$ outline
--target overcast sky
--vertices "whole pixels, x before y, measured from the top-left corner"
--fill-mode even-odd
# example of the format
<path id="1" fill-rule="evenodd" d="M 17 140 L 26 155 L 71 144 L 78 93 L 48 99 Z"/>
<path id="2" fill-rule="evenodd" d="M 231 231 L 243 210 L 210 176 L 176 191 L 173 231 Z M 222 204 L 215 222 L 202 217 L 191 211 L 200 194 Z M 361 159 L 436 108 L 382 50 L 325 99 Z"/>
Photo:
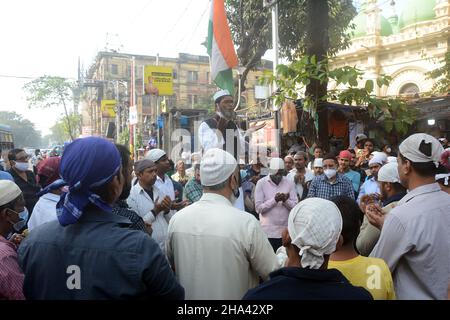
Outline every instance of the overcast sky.
<path id="1" fill-rule="evenodd" d="M 120 52 L 148 55 L 175 57 L 181 52 L 206 55 L 206 49 L 201 45 L 207 34 L 207 23 L 209 16 L 209 0 L 20 0 L 13 1 L 0 1 L 0 38 L 2 42 L 0 53 L 0 110 L 15 111 L 36 124 L 36 128 L 44 134 L 49 134 L 49 129 L 62 114 L 62 110 L 56 109 L 43 111 L 28 109 L 22 88 L 25 83 L 38 76 L 49 75 L 76 78 L 78 56 L 87 69 L 98 51 L 104 50 L 108 39 L 111 48 L 122 46 Z M 270 51 L 265 57 L 270 59 Z"/>
<path id="2" fill-rule="evenodd" d="M 76 79 L 78 55 L 87 68 L 98 51 L 104 50 L 107 38 L 113 47 L 123 46 L 121 52 L 151 55 L 158 53 L 162 56 L 176 57 L 178 52 L 186 52 L 194 54 L 206 54 L 206 49 L 200 44 L 205 40 L 209 15 L 209 0 L 133 0 L 129 1 L 115 0 L 16 0 L 0 2 L 0 32 L 2 43 L 0 54 L 0 110 L 16 111 L 36 124 L 37 128 L 44 134 L 48 134 L 50 128 L 63 111 L 57 109 L 45 111 L 28 109 L 22 88 L 25 83 L 32 80 L 14 77 L 38 77 L 42 75 L 56 75 Z"/>

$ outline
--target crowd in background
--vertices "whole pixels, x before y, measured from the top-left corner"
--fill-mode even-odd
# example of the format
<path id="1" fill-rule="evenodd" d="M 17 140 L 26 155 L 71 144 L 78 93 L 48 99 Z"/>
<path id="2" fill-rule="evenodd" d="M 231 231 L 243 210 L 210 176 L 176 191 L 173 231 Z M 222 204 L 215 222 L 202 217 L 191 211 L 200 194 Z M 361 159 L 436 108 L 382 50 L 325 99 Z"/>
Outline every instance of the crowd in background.
<path id="1" fill-rule="evenodd" d="M 249 164 L 220 149 L 213 148 L 204 153 L 184 154 L 184 158 L 174 163 L 163 150 L 152 147 L 143 158 L 133 162 L 126 147 L 95 137 L 78 139 L 66 146 L 62 154 L 43 155 L 38 151 L 31 157 L 22 149 L 11 150 L 8 155 L 9 170 L 0 172 L 0 299 L 90 299 L 156 297 L 170 299 L 393 299 L 447 299 L 450 275 L 450 221 L 449 148 L 445 143 L 425 134 L 412 135 L 398 146 L 379 146 L 365 135 L 356 136 L 357 147 L 331 154 L 318 145 L 308 152 L 295 150 L 283 158 L 271 157 L 265 166 L 259 157 Z M 81 271 L 81 282 L 67 280 L 68 274 Z"/>

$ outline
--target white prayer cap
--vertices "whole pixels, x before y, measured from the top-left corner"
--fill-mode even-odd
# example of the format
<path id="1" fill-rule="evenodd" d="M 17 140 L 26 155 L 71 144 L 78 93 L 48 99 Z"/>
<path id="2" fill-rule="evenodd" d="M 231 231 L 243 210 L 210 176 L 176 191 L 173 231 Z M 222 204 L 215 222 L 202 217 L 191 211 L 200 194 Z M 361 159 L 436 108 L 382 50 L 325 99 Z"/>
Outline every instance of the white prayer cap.
<path id="1" fill-rule="evenodd" d="M 214 186 L 219 184 L 225 181 L 233 174 L 237 167 L 237 163 L 235 158 L 229 153 L 221 149 L 217 148 L 210 148 L 204 155 L 201 161 L 200 168 L 201 185 L 206 186 Z"/>
<path id="2" fill-rule="evenodd" d="M 285 165 L 283 159 L 279 158 L 272 158 L 270 161 L 269 166 L 269 170 L 270 174 L 275 174 L 280 170 L 281 170 L 285 169 Z"/>
<path id="3" fill-rule="evenodd" d="M 245 165 L 245 161 L 243 159 L 239 159 L 239 165 Z"/>
<path id="4" fill-rule="evenodd" d="M 400 180 L 397 167 L 398 166 L 397 162 L 391 162 L 381 167 L 378 173 L 378 179 L 376 179 L 380 182 L 388 182 L 393 183 L 400 182 Z"/>
<path id="5" fill-rule="evenodd" d="M 384 164 L 387 162 L 387 155 L 382 152 L 375 152 L 377 153 L 372 153 L 374 154 L 373 158 L 369 161 L 369 167 L 374 164 L 378 164 L 382 166 Z"/>
<path id="6" fill-rule="evenodd" d="M 319 158 L 315 159 L 313 164 L 313 168 L 318 167 L 322 168 L 323 166 L 323 158 Z"/>
<path id="7" fill-rule="evenodd" d="M 444 150 L 440 142 L 435 138 L 430 135 L 423 133 L 418 133 L 412 135 L 407 138 L 400 144 L 399 149 L 402 156 L 413 162 L 423 163 L 428 162 L 433 162 L 437 168 L 439 165 L 440 157 Z"/>
<path id="8" fill-rule="evenodd" d="M 378 151 L 373 151 L 371 155 L 373 155 L 373 157 L 377 156 L 383 163 L 383 164 L 387 163 L 388 157 L 386 153 Z"/>
<path id="9" fill-rule="evenodd" d="M 397 157 L 389 156 L 387 158 L 387 163 L 393 163 L 393 162 L 397 163 Z"/>
<path id="10" fill-rule="evenodd" d="M 18 197 L 22 192 L 18 186 L 13 182 L 9 180 L 0 180 L 0 206 L 2 206 L 9 203 Z"/>
<path id="11" fill-rule="evenodd" d="M 217 92 L 216 92 L 213 97 L 213 100 L 216 101 L 220 98 L 224 96 L 231 96 L 230 92 L 227 90 L 221 90 Z"/>
<path id="12" fill-rule="evenodd" d="M 319 269 L 322 265 L 324 261 L 324 255 L 329 255 L 334 252 L 342 229 L 342 219 L 341 214 L 337 206 L 331 201 L 319 198 L 309 198 L 302 201 L 291 210 L 288 220 L 288 231 L 291 238 L 291 243 L 300 249 L 301 263 L 303 268 Z"/>
<path id="13" fill-rule="evenodd" d="M 166 155 L 165 151 L 164 151 L 160 149 L 151 149 L 147 154 L 145 157 L 145 158 L 150 160 L 154 162 L 156 162 L 162 158 L 162 157 Z"/>

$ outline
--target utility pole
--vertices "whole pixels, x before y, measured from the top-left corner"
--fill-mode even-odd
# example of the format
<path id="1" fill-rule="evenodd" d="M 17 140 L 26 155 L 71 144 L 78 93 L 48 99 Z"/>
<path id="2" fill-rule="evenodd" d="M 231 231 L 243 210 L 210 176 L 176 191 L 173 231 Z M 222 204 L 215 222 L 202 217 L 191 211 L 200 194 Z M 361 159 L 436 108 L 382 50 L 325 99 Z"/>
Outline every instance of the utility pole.
<path id="1" fill-rule="evenodd" d="M 277 73 L 277 68 L 279 60 L 278 47 L 279 42 L 278 27 L 278 0 L 263 0 L 263 7 L 271 7 L 272 13 L 272 39 L 274 55 L 273 68 L 273 73 L 275 77 Z M 279 111 L 274 98 L 273 97 L 273 102 L 272 109 L 274 113 L 275 123 L 276 137 L 275 141 L 277 152 L 281 154 L 280 145 L 280 135 L 278 131 L 280 126 L 279 125 Z M 273 85 L 273 89 L 272 91 L 274 95 L 277 90 L 276 82 L 274 80 Z"/>
<path id="2" fill-rule="evenodd" d="M 160 108 L 159 101 L 159 93 L 156 97 L 156 110 L 157 108 L 156 114 L 156 118 L 157 136 L 157 147 L 160 148 L 162 147 L 160 134 L 159 119 L 160 110 L 158 109 Z M 156 66 L 160 65 L 159 64 L 159 53 L 157 53 L 156 58 Z"/>

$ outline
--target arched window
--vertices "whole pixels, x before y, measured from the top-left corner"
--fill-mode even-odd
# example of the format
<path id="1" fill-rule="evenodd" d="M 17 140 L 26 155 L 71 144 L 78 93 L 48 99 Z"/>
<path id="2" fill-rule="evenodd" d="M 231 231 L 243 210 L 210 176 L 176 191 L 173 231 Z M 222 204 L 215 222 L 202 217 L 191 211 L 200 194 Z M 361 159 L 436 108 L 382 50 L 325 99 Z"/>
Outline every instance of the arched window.
<path id="1" fill-rule="evenodd" d="M 407 83 L 401 87 L 399 91 L 399 95 L 404 96 L 414 96 L 414 97 L 419 94 L 420 91 L 418 86 L 416 84 L 412 83 Z"/>

